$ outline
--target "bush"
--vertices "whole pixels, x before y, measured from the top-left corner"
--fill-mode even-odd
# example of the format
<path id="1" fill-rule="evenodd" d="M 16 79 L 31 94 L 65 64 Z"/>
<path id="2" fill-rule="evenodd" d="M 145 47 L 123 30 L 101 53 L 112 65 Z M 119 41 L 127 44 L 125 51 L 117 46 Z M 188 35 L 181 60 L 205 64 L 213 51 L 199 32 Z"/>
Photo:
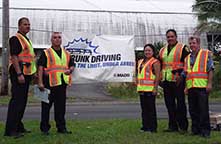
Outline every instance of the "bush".
<path id="1" fill-rule="evenodd" d="M 128 100 L 137 100 L 139 96 L 139 94 L 136 90 L 136 85 L 133 83 L 110 83 L 107 85 L 107 89 L 108 93 L 109 93 L 114 97 L 119 99 Z M 162 98 L 163 96 L 163 92 L 162 88 L 159 87 L 157 98 Z"/>

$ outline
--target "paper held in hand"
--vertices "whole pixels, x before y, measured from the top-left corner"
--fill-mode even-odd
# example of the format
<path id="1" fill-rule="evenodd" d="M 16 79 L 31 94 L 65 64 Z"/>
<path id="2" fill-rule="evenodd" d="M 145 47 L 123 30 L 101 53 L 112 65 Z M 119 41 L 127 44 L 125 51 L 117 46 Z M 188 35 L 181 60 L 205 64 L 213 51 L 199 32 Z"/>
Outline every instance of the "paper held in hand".
<path id="1" fill-rule="evenodd" d="M 45 88 L 45 90 L 44 91 L 40 91 L 40 88 L 39 90 L 38 85 L 34 85 L 34 97 L 41 101 L 48 103 L 49 103 L 48 96 L 49 93 L 50 95 L 50 90 Z"/>

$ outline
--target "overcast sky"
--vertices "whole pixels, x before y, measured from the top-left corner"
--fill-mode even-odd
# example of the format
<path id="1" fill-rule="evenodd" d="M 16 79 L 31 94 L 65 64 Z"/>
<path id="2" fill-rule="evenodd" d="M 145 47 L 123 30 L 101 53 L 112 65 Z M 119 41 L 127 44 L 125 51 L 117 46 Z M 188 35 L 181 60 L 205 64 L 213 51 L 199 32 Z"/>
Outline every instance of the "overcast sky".
<path id="1" fill-rule="evenodd" d="M 191 8 L 194 2 L 194 0 L 9 0 L 10 2 L 10 7 L 34 8 L 40 8 L 61 9 L 71 9 L 92 10 L 104 10 L 123 11 L 132 11 L 163 12 L 185 12 L 189 13 L 192 12 L 192 8 Z M 0 5 L 2 6 L 2 0 L 0 0 L 1 1 Z"/>

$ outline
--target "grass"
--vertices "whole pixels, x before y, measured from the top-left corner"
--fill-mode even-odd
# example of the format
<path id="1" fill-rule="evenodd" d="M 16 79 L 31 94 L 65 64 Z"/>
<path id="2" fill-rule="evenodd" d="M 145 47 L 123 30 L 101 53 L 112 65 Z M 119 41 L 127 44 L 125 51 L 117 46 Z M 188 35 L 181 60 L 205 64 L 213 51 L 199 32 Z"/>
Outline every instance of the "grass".
<path id="1" fill-rule="evenodd" d="M 11 97 L 9 96 L 0 96 L 0 105 L 8 105 L 9 101 Z M 28 102 L 26 103 L 31 104 L 40 104 L 40 101 L 33 96 L 31 94 L 28 98 Z M 70 96 L 68 97 L 67 98 L 67 102 L 70 103 L 75 102 L 75 97 L 71 96 Z"/>
<path id="2" fill-rule="evenodd" d="M 112 120 L 105 120 L 83 121 L 67 121 L 68 128 L 74 133 L 70 135 L 64 135 L 56 133 L 55 125 L 56 124 L 52 123 L 52 127 L 53 127 L 50 131 L 50 136 L 44 136 L 40 134 L 39 127 L 39 121 L 26 121 L 25 123 L 26 127 L 33 131 L 31 132 L 33 133 L 27 134 L 22 138 L 16 139 L 2 136 L 4 127 L 3 123 L 0 123 L 0 144 L 148 144 L 208 144 L 221 144 L 221 132 L 212 132 L 210 139 L 202 138 L 198 136 L 192 136 L 189 134 L 182 135 L 178 133 L 165 133 L 161 132 L 167 127 L 167 122 L 161 119 L 158 124 L 158 132 L 153 134 L 149 133 L 144 133 L 139 131 L 140 125 L 140 120 L 135 120 L 116 119 Z"/>
<path id="3" fill-rule="evenodd" d="M 114 84 L 110 83 L 106 88 L 108 92 L 113 97 L 120 100 L 129 101 L 135 101 L 135 102 L 139 101 L 139 95 L 136 91 L 136 86 L 131 83 L 122 83 Z M 212 102 L 221 102 L 221 90 L 214 90 L 210 93 L 209 97 L 209 101 Z M 163 90 L 160 86 L 158 89 L 158 93 L 156 102 L 159 103 L 160 103 L 164 102 L 163 95 Z"/>

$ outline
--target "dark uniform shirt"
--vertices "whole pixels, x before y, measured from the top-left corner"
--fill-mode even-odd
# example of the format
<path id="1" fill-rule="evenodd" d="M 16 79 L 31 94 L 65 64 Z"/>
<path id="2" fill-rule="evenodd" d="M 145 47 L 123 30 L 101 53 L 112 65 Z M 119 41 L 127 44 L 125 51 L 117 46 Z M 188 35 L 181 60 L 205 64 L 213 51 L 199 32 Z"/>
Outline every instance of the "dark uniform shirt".
<path id="1" fill-rule="evenodd" d="M 43 51 L 38 61 L 38 66 L 43 66 L 45 69 L 47 66 L 47 58 L 45 52 Z M 43 77 L 43 82 L 46 88 L 49 88 L 49 77 L 45 75 Z M 56 50 L 52 47 L 60 58 L 61 58 L 62 52 L 61 48 L 60 50 Z M 74 66 L 74 62 L 72 58 L 70 58 L 69 65 L 69 67 Z M 61 75 L 62 80 L 62 84 L 64 84 L 64 82 L 63 75 Z"/>

